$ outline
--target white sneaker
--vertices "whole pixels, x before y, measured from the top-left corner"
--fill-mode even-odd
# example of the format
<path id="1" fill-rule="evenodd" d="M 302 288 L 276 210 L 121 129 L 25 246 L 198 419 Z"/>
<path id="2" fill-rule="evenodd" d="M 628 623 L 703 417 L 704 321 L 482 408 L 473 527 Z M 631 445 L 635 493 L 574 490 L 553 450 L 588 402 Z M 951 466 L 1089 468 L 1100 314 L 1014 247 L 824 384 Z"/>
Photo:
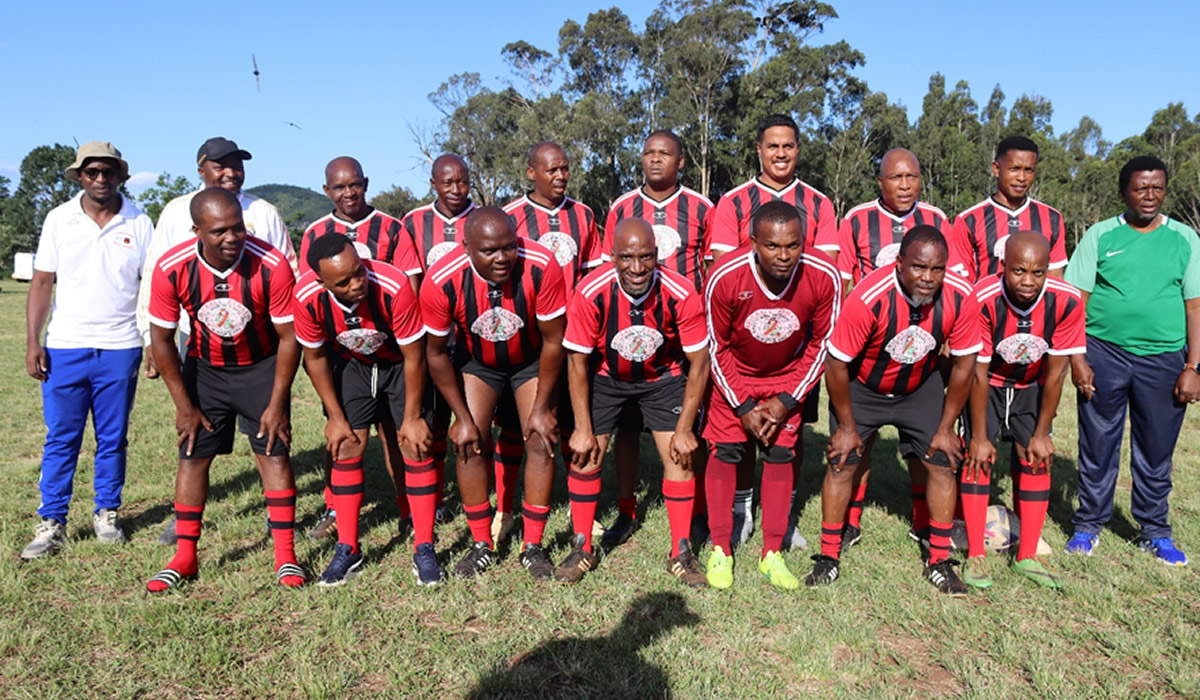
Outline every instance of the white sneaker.
<path id="1" fill-rule="evenodd" d="M 126 542 L 126 537 L 118 522 L 117 509 L 100 509 L 93 517 L 93 525 L 96 536 L 100 542 L 108 544 L 120 544 Z"/>
<path id="2" fill-rule="evenodd" d="M 491 533 L 494 545 L 497 545 L 508 537 L 514 527 L 515 521 L 513 514 L 508 512 L 496 511 L 493 518 L 491 526 Z"/>
<path id="3" fill-rule="evenodd" d="M 50 518 L 43 518 L 35 529 L 35 537 L 19 555 L 22 560 L 29 561 L 56 553 L 61 547 L 65 539 L 65 526 Z"/>

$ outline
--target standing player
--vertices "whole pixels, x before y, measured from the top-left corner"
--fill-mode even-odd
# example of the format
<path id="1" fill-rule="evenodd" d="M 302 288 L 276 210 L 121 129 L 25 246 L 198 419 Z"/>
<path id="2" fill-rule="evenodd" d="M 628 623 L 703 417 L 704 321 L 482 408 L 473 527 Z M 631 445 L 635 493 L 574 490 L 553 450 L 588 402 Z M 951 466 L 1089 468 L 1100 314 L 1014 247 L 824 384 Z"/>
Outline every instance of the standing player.
<path id="1" fill-rule="evenodd" d="M 554 468 L 553 447 L 557 440 L 556 418 L 557 384 L 562 368 L 566 302 L 562 271 L 549 250 L 537 243 L 517 238 L 508 215 L 496 207 L 482 207 L 467 216 L 462 248 L 444 256 L 431 268 L 422 285 L 420 301 L 428 337 L 427 352 L 430 375 L 457 419 L 448 434 L 455 448 L 459 488 L 475 546 L 454 568 L 455 575 L 470 577 L 486 571 L 492 561 L 491 507 L 488 498 L 488 474 L 484 457 L 496 404 L 505 389 L 513 391 L 525 441 L 526 454 L 523 513 L 524 545 L 520 555 L 521 564 L 538 580 L 550 580 L 554 569 L 540 543 L 547 520 Z M 453 332 L 458 340 L 457 363 L 451 357 L 447 341 Z"/>
<path id="2" fill-rule="evenodd" d="M 296 336 L 304 350 L 307 371 L 328 415 L 325 432 L 328 450 L 334 458 L 331 486 L 339 540 L 332 563 L 319 579 L 318 585 L 339 585 L 354 576 L 364 560 L 358 543 L 359 513 L 363 498 L 363 461 L 370 425 L 387 420 L 400 428 L 394 439 L 404 454 L 404 481 L 398 485 L 397 500 L 407 497 L 414 518 L 414 573 L 421 585 L 434 585 L 442 579 L 432 543 L 436 495 L 436 473 L 427 454 L 431 439 L 423 404 L 425 378 L 424 329 L 416 297 L 402 271 L 380 261 L 360 259 L 353 241 L 342 233 L 328 233 L 316 239 L 307 249 L 305 263 L 311 269 L 300 277 L 296 287 Z M 328 348 L 335 343 L 340 361 L 330 362 Z"/>
<path id="3" fill-rule="evenodd" d="M 974 283 L 980 278 L 996 274 L 1000 271 L 1005 241 L 1010 234 L 1023 230 L 1041 233 L 1050 243 L 1050 274 L 1060 278 L 1067 261 L 1065 242 L 1065 229 L 1061 212 L 1030 197 L 1029 193 L 1034 184 L 1039 157 L 1037 144 L 1027 137 L 1013 136 L 1002 140 L 998 145 L 992 171 L 997 180 L 997 190 L 992 196 L 959 214 L 955 219 L 949 241 L 950 248 L 949 269 Z"/>
<path id="4" fill-rule="evenodd" d="M 990 473 L 996 454 L 993 440 L 998 436 L 1013 443 L 1015 456 L 1010 462 L 1015 505 L 1021 524 L 1020 544 L 1012 569 L 1042 586 L 1062 588 L 1058 580 L 1035 555 L 1047 510 L 1050 491 L 1050 469 L 1054 451 L 1051 428 L 1059 402 L 1070 356 L 1086 352 L 1084 309 L 1079 291 L 1058 279 L 1048 278 L 1050 244 L 1037 232 L 1019 232 L 1010 236 L 1005 244 L 1003 273 L 982 279 L 974 291 L 980 306 L 980 337 L 982 345 L 977 358 L 976 379 L 970 395 L 969 447 L 960 482 L 961 497 L 969 544 L 967 560 L 963 569 L 963 582 L 980 589 L 993 585 L 985 565 L 984 533 L 989 496 Z"/>
<path id="5" fill-rule="evenodd" d="M 787 202 L 769 202 L 758 208 L 751 222 L 751 245 L 734 250 L 713 269 L 705 293 L 713 383 L 704 436 L 714 448 L 706 472 L 709 524 L 713 550 L 708 562 L 708 583 L 718 589 L 730 588 L 734 578 L 731 552 L 732 510 L 737 468 L 752 443 L 760 446 L 764 464 L 762 480 L 763 546 L 758 568 L 776 588 L 795 589 L 799 584 L 779 554 L 787 528 L 796 448 L 802 428 L 801 404 L 819 383 L 828 338 L 841 303 L 840 273 L 824 253 L 805 249 L 802 215 Z"/>
<path id="6" fill-rule="evenodd" d="M 629 218 L 612 227 L 612 260 L 583 279 L 569 306 L 565 346 L 569 351 L 570 398 L 574 403 L 575 429 L 571 438 L 572 463 L 567 478 L 575 536 L 572 551 L 554 572 L 556 580 L 577 583 L 597 562 L 591 539 L 600 488 L 600 466 L 622 409 L 638 406 L 644 427 L 651 431 L 664 466 L 662 490 L 670 524 L 671 546 L 666 570 L 694 589 L 707 586 L 705 576 L 695 562 L 688 539 L 696 487 L 690 464 L 699 445 L 694 430 L 709 371 L 705 322 L 700 295 L 683 276 L 662 266 L 652 226 L 641 218 Z M 684 375 L 684 359 L 690 364 Z"/>
<path id="7" fill-rule="evenodd" d="M 887 424 L 898 428 L 902 457 L 919 459 L 928 473 L 928 502 L 931 516 L 929 556 L 924 575 L 943 593 L 965 595 L 967 589 L 952 568 L 956 562 L 947 557 L 956 495 L 954 471 L 963 452 L 953 426 L 967 401 L 979 348 L 979 308 L 971 289 L 960 277 L 946 274 L 947 247 L 944 236 L 931 226 L 916 226 L 903 238 L 897 261 L 870 274 L 850 294 L 830 340 L 826 379 L 832 405 L 828 466 L 822 490 L 821 551 L 805 581 L 810 586 L 832 583 L 839 576 L 839 560 L 845 515 L 853 488 L 855 468 L 865 441 Z M 946 343 L 954 360 L 947 392 L 937 367 L 938 349 Z"/>
<path id="8" fill-rule="evenodd" d="M 678 175 L 685 162 L 681 141 L 672 131 L 662 130 L 651 133 L 644 143 L 642 165 L 645 181 L 643 186 L 620 197 L 610 206 L 605 231 L 612 232 L 620 221 L 631 218 L 644 220 L 652 225 L 659 264 L 684 276 L 697 291 L 702 290 L 711 220 L 714 210 L 713 204 L 703 195 L 679 184 Z M 636 522 L 636 473 L 639 460 L 640 432 L 636 425 L 626 426 L 624 419 L 619 423 L 615 449 L 618 474 L 618 518 L 604 534 L 605 547 L 609 548 L 627 540 Z M 701 489 L 696 499 L 696 514 L 704 515 L 703 479 L 698 477 L 696 484 Z M 697 476 L 701 476 L 706 451 L 700 450 L 694 463 Z M 634 410 L 629 413 L 634 417 L 630 422 L 641 425 Z"/>
<path id="9" fill-rule="evenodd" d="M 169 250 L 155 266 L 149 315 L 152 323 L 151 348 L 176 408 L 176 427 L 179 438 L 179 465 L 175 494 L 177 552 L 168 565 L 145 585 L 148 592 L 163 593 L 198 574 L 197 546 L 209 484 L 209 469 L 215 455 L 231 453 L 236 423 L 249 438 L 263 484 L 274 547 L 276 580 L 284 586 L 297 587 L 305 584 L 305 573 L 296 563 L 293 546 L 296 490 L 288 452 L 291 443 L 290 390 L 301 355 L 292 326 L 293 273 L 282 253 L 259 240 L 248 237 L 237 197 L 224 189 L 212 188 L 197 194 L 189 205 L 197 241 L 186 241 Z M 193 321 L 186 361 L 181 368 L 173 337 L 182 307 Z"/>

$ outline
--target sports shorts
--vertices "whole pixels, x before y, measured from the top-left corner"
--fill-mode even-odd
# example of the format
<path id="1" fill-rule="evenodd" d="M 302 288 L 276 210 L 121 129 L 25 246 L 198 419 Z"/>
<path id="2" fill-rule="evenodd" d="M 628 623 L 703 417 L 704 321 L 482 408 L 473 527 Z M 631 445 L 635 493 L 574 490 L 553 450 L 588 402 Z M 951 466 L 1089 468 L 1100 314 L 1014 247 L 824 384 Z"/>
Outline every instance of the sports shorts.
<path id="1" fill-rule="evenodd" d="M 665 377 L 653 382 L 626 382 L 603 375 L 593 375 L 591 390 L 591 414 L 593 433 L 597 435 L 610 435 L 619 423 L 625 428 L 623 415 L 628 415 L 625 409 L 636 407 L 641 421 L 637 426 L 629 426 L 636 430 L 646 429 L 652 432 L 673 432 L 680 416 L 687 377 L 681 376 Z"/>
<path id="2" fill-rule="evenodd" d="M 535 359 L 519 366 L 504 368 L 495 368 L 486 366 L 469 357 L 462 362 L 458 368 L 463 374 L 468 374 L 477 377 L 483 381 L 498 394 L 503 394 L 505 389 L 509 389 L 514 392 L 521 386 L 530 381 L 538 378 L 539 366 L 539 360 Z"/>
<path id="3" fill-rule="evenodd" d="M 769 444 L 764 444 L 746 434 L 740 419 L 725 398 L 724 393 L 714 388 L 710 382 L 708 392 L 707 409 L 702 436 L 713 446 L 724 444 L 740 444 L 753 440 L 763 446 L 764 461 L 771 455 L 775 455 L 768 461 L 779 462 L 791 460 L 785 453 L 791 453 L 800 436 L 803 422 L 803 402 L 787 413 L 784 421 Z M 781 390 L 778 382 L 769 383 L 747 382 L 751 399 L 757 402 L 778 396 Z"/>
<path id="4" fill-rule="evenodd" d="M 926 458 L 930 442 L 940 422 L 945 399 L 943 382 L 940 373 L 934 372 L 913 393 L 902 395 L 885 395 L 868 388 L 855 378 L 850 384 L 850 398 L 859 436 L 864 443 L 883 426 L 892 425 L 898 430 L 901 455 L 905 458 L 916 458 L 938 466 L 951 466 L 948 458 L 941 450 Z M 830 435 L 838 429 L 836 412 L 830 408 Z M 852 453 L 846 460 L 846 464 L 856 464 L 861 457 Z"/>
<path id="5" fill-rule="evenodd" d="M 998 439 L 1016 443 L 1023 447 L 1027 447 L 1036 427 L 1042 399 L 1042 387 L 1037 385 L 1024 388 L 1014 388 L 989 386 L 986 422 L 987 438 L 994 443 Z M 963 420 L 964 432 L 968 443 L 971 439 L 970 420 Z"/>
<path id="6" fill-rule="evenodd" d="M 253 452 L 258 455 L 281 456 L 288 454 L 288 447 L 280 440 L 276 439 L 269 454 L 266 450 L 267 437 L 257 438 L 260 417 L 270 403 L 275 378 L 276 356 L 273 355 L 252 365 L 239 367 L 217 367 L 202 359 L 189 356 L 183 364 L 182 373 L 185 388 L 192 402 L 208 419 L 215 429 L 211 432 L 202 427 L 198 431 L 191 455 L 186 454 L 187 442 L 179 447 L 180 459 L 200 459 L 232 453 L 236 427 L 248 437 Z"/>
<path id="7" fill-rule="evenodd" d="M 349 359 L 334 367 L 334 380 L 339 402 L 352 429 L 359 430 L 384 421 L 391 421 L 398 429 L 402 424 L 405 416 L 406 396 L 404 363 L 379 363 L 369 364 L 356 359 Z M 433 412 L 431 387 L 427 385 L 422 397 L 421 418 L 431 425 Z"/>

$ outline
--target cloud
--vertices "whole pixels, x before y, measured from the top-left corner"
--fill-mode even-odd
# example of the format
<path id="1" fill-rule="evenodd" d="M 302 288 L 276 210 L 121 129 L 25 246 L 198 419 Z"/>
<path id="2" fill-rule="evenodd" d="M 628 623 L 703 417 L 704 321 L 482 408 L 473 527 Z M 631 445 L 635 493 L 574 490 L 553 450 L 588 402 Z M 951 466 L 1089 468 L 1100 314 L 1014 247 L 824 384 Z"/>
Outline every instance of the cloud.
<path id="1" fill-rule="evenodd" d="M 127 182 L 127 186 L 131 188 L 144 189 L 154 185 L 160 173 L 149 171 L 139 171 L 131 174 Z"/>
<path id="2" fill-rule="evenodd" d="M 1 158 L 0 160 L 0 173 L 6 174 L 17 175 L 19 174 L 19 165 L 9 163 Z"/>

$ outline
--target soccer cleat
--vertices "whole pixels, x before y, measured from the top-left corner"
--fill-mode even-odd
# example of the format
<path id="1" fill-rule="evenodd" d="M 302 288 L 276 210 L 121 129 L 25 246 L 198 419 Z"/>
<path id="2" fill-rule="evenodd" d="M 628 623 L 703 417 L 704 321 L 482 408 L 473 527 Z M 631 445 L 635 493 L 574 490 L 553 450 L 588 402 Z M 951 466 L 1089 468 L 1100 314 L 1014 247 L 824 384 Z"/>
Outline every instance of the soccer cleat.
<path id="1" fill-rule="evenodd" d="M 101 509 L 93 515 L 93 527 L 97 538 L 100 542 L 108 544 L 118 544 L 127 542 L 126 537 L 119 523 L 116 509 Z"/>
<path id="2" fill-rule="evenodd" d="M 298 564 L 290 562 L 284 562 L 276 571 L 276 579 L 279 584 L 289 588 L 297 588 L 301 587 L 307 583 L 307 574 Z M 283 580 L 288 577 L 296 577 L 302 579 L 297 583 L 290 583 Z"/>
<path id="3" fill-rule="evenodd" d="M 825 555 L 815 555 L 811 557 L 814 562 L 813 569 L 805 576 L 805 585 L 809 587 L 814 587 L 832 584 L 839 576 L 840 571 L 839 566 L 839 560 Z"/>
<path id="4" fill-rule="evenodd" d="M 681 539 L 678 544 L 679 555 L 667 559 L 667 572 L 679 579 L 690 588 L 698 589 L 707 587 L 708 583 L 706 575 L 699 567 L 691 550 L 690 542 L 686 539 Z"/>
<path id="5" fill-rule="evenodd" d="M 353 553 L 350 545 L 342 543 L 336 543 L 334 550 L 334 557 L 327 569 L 322 573 L 317 582 L 318 587 L 332 587 L 342 585 L 356 576 L 364 562 L 364 558 L 361 553 Z"/>
<path id="6" fill-rule="evenodd" d="M 335 511 L 331 509 L 327 509 L 312 529 L 307 533 L 307 537 L 311 540 L 321 540 L 330 538 L 334 536 L 336 532 L 336 515 Z"/>
<path id="7" fill-rule="evenodd" d="M 924 549 L 929 549 L 929 543 L 930 533 L 928 528 L 923 528 L 919 530 L 910 527 L 908 534 L 909 539 L 919 544 Z"/>
<path id="8" fill-rule="evenodd" d="M 162 545 L 167 546 L 174 546 L 177 544 L 176 523 L 176 518 L 172 517 L 158 537 L 157 542 Z"/>
<path id="9" fill-rule="evenodd" d="M 963 569 L 962 581 L 972 587 L 979 589 L 985 589 L 990 588 L 993 584 L 990 574 L 986 556 L 967 557 Z"/>
<path id="10" fill-rule="evenodd" d="M 968 586 L 962 581 L 954 570 L 954 565 L 958 564 L 957 560 L 947 559 L 935 564 L 926 565 L 924 572 L 925 577 L 942 593 L 955 597 L 962 597 L 968 594 Z"/>
<path id="11" fill-rule="evenodd" d="M 709 586 L 718 589 L 727 589 L 731 587 L 733 582 L 733 557 L 724 553 L 723 549 L 719 546 L 715 546 L 710 554 L 706 568 L 706 578 Z"/>
<path id="12" fill-rule="evenodd" d="M 845 554 L 850 549 L 862 541 L 862 532 L 861 528 L 851 525 L 847 523 L 843 528 L 842 535 L 842 539 L 839 551 L 839 555 Z"/>
<path id="13" fill-rule="evenodd" d="M 35 538 L 24 548 L 19 557 L 26 562 L 45 556 L 57 553 L 64 543 L 66 534 L 64 525 L 51 518 L 43 518 L 35 529 Z"/>
<path id="14" fill-rule="evenodd" d="M 437 506 L 435 512 L 435 524 L 439 525 L 449 523 L 454 519 L 454 515 L 444 503 Z"/>
<path id="15" fill-rule="evenodd" d="M 778 552 L 771 551 L 761 558 L 758 567 L 760 571 L 774 587 L 784 590 L 795 590 L 799 588 L 799 581 L 788 569 L 782 557 Z"/>
<path id="16" fill-rule="evenodd" d="M 754 533 L 754 524 L 753 513 L 739 510 L 735 508 L 733 518 L 731 546 L 734 547 L 744 544 L 750 540 Z"/>
<path id="17" fill-rule="evenodd" d="M 609 528 L 605 529 L 601 538 L 601 547 L 607 552 L 628 541 L 636 525 L 636 520 L 623 513 L 619 513 L 613 523 Z"/>
<path id="18" fill-rule="evenodd" d="M 585 538 L 583 534 L 576 534 L 573 538 L 571 551 L 558 567 L 554 569 L 553 575 L 554 579 L 560 582 L 573 584 L 579 582 L 587 572 L 594 569 L 598 562 L 598 556 L 593 552 L 584 551 L 583 547 Z"/>
<path id="19" fill-rule="evenodd" d="M 1092 556 L 1094 549 L 1098 543 L 1098 535 L 1076 531 L 1064 547 L 1064 551 L 1069 554 L 1075 554 L 1087 556 Z"/>
<path id="20" fill-rule="evenodd" d="M 508 537 L 514 527 L 515 521 L 513 514 L 508 512 L 496 511 L 493 517 L 491 528 L 491 533 L 493 541 L 497 546 Z"/>
<path id="21" fill-rule="evenodd" d="M 540 545 L 525 543 L 519 558 L 520 562 L 536 580 L 543 581 L 553 580 L 555 573 L 555 569 L 544 549 Z"/>
<path id="22" fill-rule="evenodd" d="M 197 574 L 182 574 L 177 570 L 169 568 L 160 571 L 147 582 L 146 589 L 148 593 L 155 594 L 163 593 L 169 590 L 176 589 L 185 581 L 192 581 L 197 578 Z"/>
<path id="23" fill-rule="evenodd" d="M 443 573 L 438 563 L 433 543 L 423 543 L 418 545 L 414 553 L 412 570 L 420 586 L 433 586 L 438 584 L 443 577 Z"/>
<path id="24" fill-rule="evenodd" d="M 788 522 L 783 541 L 783 548 L 789 551 L 796 550 L 801 550 L 807 547 L 807 540 L 799 533 L 796 518 L 789 516 Z"/>
<path id="25" fill-rule="evenodd" d="M 463 578 L 471 578 L 485 572 L 493 562 L 493 553 L 487 542 L 477 541 L 463 558 L 455 565 L 453 572 L 456 577 Z"/>
<path id="26" fill-rule="evenodd" d="M 1164 538 L 1142 539 L 1138 543 L 1142 550 L 1154 554 L 1161 563 L 1171 566 L 1186 566 L 1188 562 L 1187 555 L 1176 547 L 1171 537 Z"/>
<path id="27" fill-rule="evenodd" d="M 1063 586 L 1058 576 L 1051 572 L 1038 557 L 1013 561 L 1012 567 L 1013 571 L 1041 586 L 1057 590 L 1061 590 Z"/>

